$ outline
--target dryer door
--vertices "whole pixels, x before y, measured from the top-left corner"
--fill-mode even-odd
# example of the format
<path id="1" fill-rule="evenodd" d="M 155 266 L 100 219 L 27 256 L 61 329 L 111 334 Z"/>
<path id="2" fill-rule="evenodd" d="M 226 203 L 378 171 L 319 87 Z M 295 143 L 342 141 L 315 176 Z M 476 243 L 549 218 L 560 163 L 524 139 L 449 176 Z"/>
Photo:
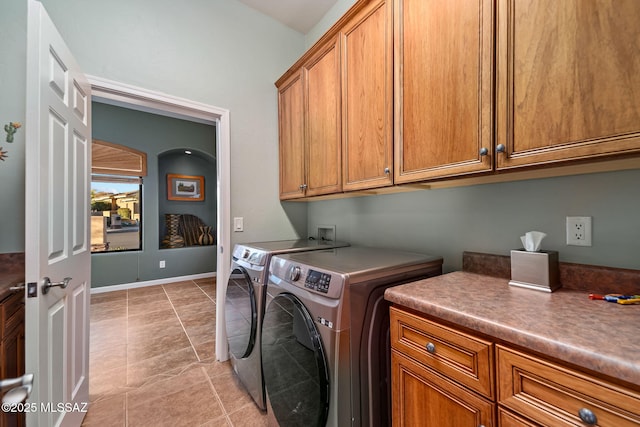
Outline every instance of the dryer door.
<path id="1" fill-rule="evenodd" d="M 230 355 L 238 360 L 247 357 L 252 351 L 255 345 L 257 329 L 257 306 L 256 297 L 251 279 L 246 269 L 240 266 L 235 266 L 231 273 L 227 286 L 225 305 L 225 313 L 226 329 L 228 340 Z"/>
<path id="2" fill-rule="evenodd" d="M 286 293 L 277 295 L 268 305 L 263 322 L 262 335 L 262 352 L 265 387 L 271 411 L 281 426 L 325 426 L 329 408 L 329 382 L 327 362 L 320 335 L 308 310 L 296 296 Z"/>

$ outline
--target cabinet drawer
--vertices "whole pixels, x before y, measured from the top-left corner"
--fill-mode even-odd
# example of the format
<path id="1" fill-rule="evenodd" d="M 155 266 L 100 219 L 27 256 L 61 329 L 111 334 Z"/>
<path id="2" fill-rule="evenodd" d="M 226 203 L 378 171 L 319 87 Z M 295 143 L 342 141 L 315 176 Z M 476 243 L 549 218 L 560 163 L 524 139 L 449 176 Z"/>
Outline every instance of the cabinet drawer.
<path id="1" fill-rule="evenodd" d="M 390 311 L 391 343 L 392 347 L 416 360 L 430 368 L 489 398 L 494 398 L 494 367 L 493 344 L 488 341 L 482 340 L 452 328 L 447 327 L 395 308 L 391 307 Z"/>
<path id="2" fill-rule="evenodd" d="M 501 427 L 539 427 L 535 424 L 530 422 L 529 421 L 509 412 L 504 409 L 499 407 L 498 410 L 498 425 Z"/>
<path id="3" fill-rule="evenodd" d="M 578 411 L 589 410 L 596 416 L 598 427 L 623 427 L 640 425 L 640 393 L 622 387 L 568 368 L 527 355 L 501 346 L 497 346 L 498 380 L 498 404 L 527 417 L 536 423 L 547 426 L 578 426 L 589 425 L 581 421 Z"/>

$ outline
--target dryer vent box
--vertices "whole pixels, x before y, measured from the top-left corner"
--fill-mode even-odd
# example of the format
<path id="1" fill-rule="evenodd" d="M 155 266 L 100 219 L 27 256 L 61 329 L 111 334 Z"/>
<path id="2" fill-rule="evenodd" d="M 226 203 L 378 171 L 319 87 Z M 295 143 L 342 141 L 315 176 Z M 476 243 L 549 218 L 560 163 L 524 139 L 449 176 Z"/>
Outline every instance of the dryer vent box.
<path id="1" fill-rule="evenodd" d="M 320 225 L 317 229 L 317 241 L 336 241 L 336 230 L 335 232 L 336 226 L 334 225 Z"/>

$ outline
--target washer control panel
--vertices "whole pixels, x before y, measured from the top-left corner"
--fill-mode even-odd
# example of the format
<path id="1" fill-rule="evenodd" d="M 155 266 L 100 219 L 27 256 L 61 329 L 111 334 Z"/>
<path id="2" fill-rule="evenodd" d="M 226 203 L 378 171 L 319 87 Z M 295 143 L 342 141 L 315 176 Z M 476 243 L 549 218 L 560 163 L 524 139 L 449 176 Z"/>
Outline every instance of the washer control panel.
<path id="1" fill-rule="evenodd" d="M 271 259 L 269 278 L 277 283 L 283 281 L 293 286 L 306 290 L 310 292 L 327 298 L 336 299 L 341 298 L 345 284 L 345 278 L 343 274 L 322 269 L 318 267 L 314 267 L 291 260 L 289 260 L 287 255 L 275 256 Z"/>
<path id="2" fill-rule="evenodd" d="M 305 288 L 311 289 L 321 293 L 327 294 L 328 293 L 331 281 L 331 275 L 327 273 L 320 272 L 312 269 L 310 269 L 306 277 L 304 284 Z"/>

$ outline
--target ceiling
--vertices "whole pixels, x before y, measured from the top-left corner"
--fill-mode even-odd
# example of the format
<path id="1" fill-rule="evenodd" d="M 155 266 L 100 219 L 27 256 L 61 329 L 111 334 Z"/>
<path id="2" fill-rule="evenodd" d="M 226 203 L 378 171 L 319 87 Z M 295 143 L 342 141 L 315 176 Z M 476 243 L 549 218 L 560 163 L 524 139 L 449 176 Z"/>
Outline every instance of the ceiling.
<path id="1" fill-rule="evenodd" d="M 321 19 L 326 13 L 338 0 L 238 0 L 242 3 L 279 21 L 289 27 L 303 34 L 307 34 Z"/>

